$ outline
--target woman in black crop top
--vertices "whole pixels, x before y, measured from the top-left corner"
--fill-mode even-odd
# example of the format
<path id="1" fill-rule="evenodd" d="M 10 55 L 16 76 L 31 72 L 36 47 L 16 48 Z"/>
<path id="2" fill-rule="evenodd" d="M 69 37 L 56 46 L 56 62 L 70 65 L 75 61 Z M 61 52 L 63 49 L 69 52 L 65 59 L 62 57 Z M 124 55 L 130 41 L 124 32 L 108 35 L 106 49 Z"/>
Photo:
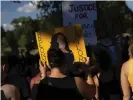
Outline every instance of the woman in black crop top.
<path id="1" fill-rule="evenodd" d="M 91 86 L 86 83 L 82 78 L 76 77 L 70 77 L 65 74 L 67 72 L 64 72 L 67 67 L 66 66 L 65 57 L 64 53 L 60 50 L 54 49 L 49 49 L 48 54 L 48 58 L 49 64 L 51 68 L 51 72 L 50 76 L 43 79 L 41 81 L 39 84 L 39 86 L 36 100 L 83 100 L 83 98 L 85 98 L 89 99 L 94 97 L 95 93 L 95 86 Z"/>

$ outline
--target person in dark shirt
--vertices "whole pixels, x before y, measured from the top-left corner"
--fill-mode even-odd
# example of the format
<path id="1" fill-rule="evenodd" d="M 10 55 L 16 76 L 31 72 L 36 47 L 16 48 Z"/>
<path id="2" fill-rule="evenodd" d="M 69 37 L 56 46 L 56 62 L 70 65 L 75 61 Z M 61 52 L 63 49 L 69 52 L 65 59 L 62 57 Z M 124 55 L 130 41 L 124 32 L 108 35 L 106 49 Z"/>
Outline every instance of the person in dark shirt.
<path id="1" fill-rule="evenodd" d="M 41 80 L 40 72 L 39 67 L 40 66 L 39 61 L 39 57 L 38 56 L 34 56 L 36 57 L 36 61 L 35 59 L 34 62 L 36 65 L 31 66 L 33 67 L 31 71 L 31 73 L 33 69 L 34 70 L 34 74 L 31 74 L 35 76 L 34 77 L 33 76 L 30 82 L 31 95 L 31 99 L 34 100 L 36 100 L 36 97 L 39 83 Z M 46 72 L 48 77 L 50 74 L 50 69 L 48 68 Z"/>
<path id="2" fill-rule="evenodd" d="M 69 47 L 68 43 L 69 45 L 67 38 L 62 34 L 64 33 L 54 33 L 56 34 L 52 36 L 51 41 L 51 47 L 49 48 L 55 49 L 59 49 L 65 54 L 67 66 L 69 71 L 70 69 L 71 71 L 73 64 L 74 60 L 74 56 L 72 52 L 69 48 Z"/>
<path id="3" fill-rule="evenodd" d="M 37 99 L 35 100 L 54 100 L 52 99 L 61 100 L 82 100 L 83 98 L 90 99 L 94 97 L 95 95 L 95 86 L 89 85 L 83 79 L 79 77 L 71 77 L 66 75 L 65 73 L 66 73 L 64 69 L 66 68 L 66 61 L 64 53 L 59 49 L 49 49 L 48 52 L 48 61 L 51 68 L 51 73 L 49 77 L 45 77 L 44 80 L 43 78 L 39 84 L 37 96 Z M 46 65 L 43 66 L 45 67 L 41 67 L 45 69 L 46 67 Z M 43 73 L 45 72 L 40 71 Z M 43 76 L 45 76 L 44 74 Z"/>
<path id="4" fill-rule="evenodd" d="M 28 82 L 28 81 L 24 75 L 21 75 L 21 65 L 19 65 L 19 58 L 17 56 L 13 55 L 12 55 L 8 57 L 8 67 L 9 65 L 8 74 L 6 79 L 6 83 L 9 84 L 16 86 L 18 89 L 20 94 L 20 98 L 23 100 L 27 100 L 30 96 L 30 86 Z"/>
<path id="5" fill-rule="evenodd" d="M 20 95 L 18 90 L 17 87 L 13 86 L 15 85 L 7 84 L 6 79 L 8 68 L 9 67 L 5 64 L 2 64 L 1 71 L 1 100 L 10 100 L 8 99 L 13 100 L 20 100 Z"/>

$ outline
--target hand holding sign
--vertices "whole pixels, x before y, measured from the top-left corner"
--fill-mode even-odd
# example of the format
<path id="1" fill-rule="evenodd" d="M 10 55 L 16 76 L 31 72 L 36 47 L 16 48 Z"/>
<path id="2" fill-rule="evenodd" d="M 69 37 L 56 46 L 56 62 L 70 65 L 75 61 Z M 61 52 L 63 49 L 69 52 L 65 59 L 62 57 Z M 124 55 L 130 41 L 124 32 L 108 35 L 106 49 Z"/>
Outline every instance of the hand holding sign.
<path id="1" fill-rule="evenodd" d="M 84 57 L 85 61 L 85 64 L 89 65 L 90 61 L 90 58 L 88 57 Z"/>
<path id="2" fill-rule="evenodd" d="M 41 75 L 41 79 L 45 78 L 46 74 L 47 66 L 45 61 L 44 65 L 39 59 L 39 68 Z"/>

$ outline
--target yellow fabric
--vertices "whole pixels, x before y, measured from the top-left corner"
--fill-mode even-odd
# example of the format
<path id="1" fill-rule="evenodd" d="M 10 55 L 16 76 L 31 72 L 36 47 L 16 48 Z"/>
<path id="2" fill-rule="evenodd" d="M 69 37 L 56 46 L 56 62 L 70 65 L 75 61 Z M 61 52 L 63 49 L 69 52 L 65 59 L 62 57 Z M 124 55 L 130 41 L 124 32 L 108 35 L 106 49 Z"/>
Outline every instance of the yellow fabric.
<path id="1" fill-rule="evenodd" d="M 132 91 L 133 93 L 133 59 L 130 59 L 129 62 L 129 69 L 128 80 L 130 84 Z"/>

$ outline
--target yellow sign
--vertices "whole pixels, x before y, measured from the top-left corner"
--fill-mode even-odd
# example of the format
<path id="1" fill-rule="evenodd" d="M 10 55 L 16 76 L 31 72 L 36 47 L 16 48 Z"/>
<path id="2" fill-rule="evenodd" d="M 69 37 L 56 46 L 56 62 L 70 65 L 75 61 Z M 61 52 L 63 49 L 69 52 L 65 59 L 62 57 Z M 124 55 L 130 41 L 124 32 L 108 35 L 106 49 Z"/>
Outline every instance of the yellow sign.
<path id="1" fill-rule="evenodd" d="M 42 33 L 37 32 L 36 35 L 37 43 L 38 47 L 41 60 L 43 63 L 46 62 L 47 62 L 48 65 L 47 52 L 51 45 L 51 39 L 52 35 L 54 35 L 56 33 L 60 32 L 64 34 L 68 40 L 69 47 L 70 49 L 73 53 L 75 62 L 85 62 L 84 56 L 85 57 L 87 57 L 85 46 L 84 39 L 82 33 L 82 26 L 79 24 L 77 24 L 77 25 L 65 27 L 57 28 L 55 28 L 55 32 L 54 30 L 53 34 L 45 33 L 46 32 Z"/>
<path id="2" fill-rule="evenodd" d="M 67 38 L 69 43 L 69 47 L 70 49 L 73 53 L 75 62 L 85 62 L 84 56 L 85 57 L 87 57 L 85 46 L 84 38 L 82 34 L 82 25 L 78 24 L 77 24 L 73 26 L 63 27 L 65 28 L 61 27 L 63 28 L 55 28 L 55 32 L 57 33 L 58 32 L 62 32 Z"/>
<path id="3" fill-rule="evenodd" d="M 40 58 L 40 59 L 42 62 L 42 63 L 46 62 L 48 64 L 47 54 L 48 48 L 49 50 L 51 43 L 50 45 L 51 39 L 51 34 L 43 32 L 44 33 L 38 32 L 36 32 L 36 38 L 39 52 Z"/>

